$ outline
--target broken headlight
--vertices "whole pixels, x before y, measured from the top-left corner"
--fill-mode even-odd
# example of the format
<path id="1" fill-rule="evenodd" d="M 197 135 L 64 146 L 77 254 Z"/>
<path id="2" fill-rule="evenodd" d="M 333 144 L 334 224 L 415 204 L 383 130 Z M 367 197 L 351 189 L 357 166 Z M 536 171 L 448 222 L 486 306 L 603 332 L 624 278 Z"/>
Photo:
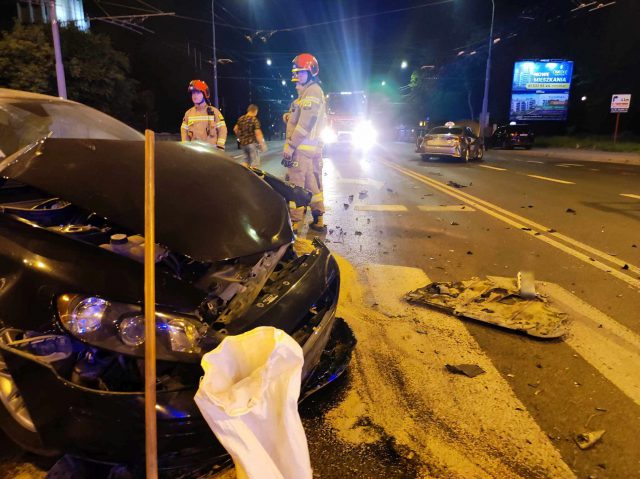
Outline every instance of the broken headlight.
<path id="1" fill-rule="evenodd" d="M 112 351 L 133 356 L 144 357 L 145 321 L 141 306 L 109 301 L 102 298 L 70 294 L 58 296 L 57 303 L 57 311 L 62 325 L 72 336 L 93 346 Z M 156 311 L 156 351 L 158 360 L 195 362 L 199 361 L 201 352 L 201 341 L 206 335 L 208 326 L 200 321 L 196 317 L 168 312 Z"/>

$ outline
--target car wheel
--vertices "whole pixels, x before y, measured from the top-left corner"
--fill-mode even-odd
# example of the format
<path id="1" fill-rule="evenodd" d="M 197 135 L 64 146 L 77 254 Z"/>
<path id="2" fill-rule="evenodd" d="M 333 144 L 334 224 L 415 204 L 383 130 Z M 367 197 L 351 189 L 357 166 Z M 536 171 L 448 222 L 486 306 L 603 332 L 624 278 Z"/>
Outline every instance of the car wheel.
<path id="1" fill-rule="evenodd" d="M 470 147 L 467 147 L 462 155 L 466 163 L 467 163 L 471 160 L 471 156 Z"/>
<path id="2" fill-rule="evenodd" d="M 24 449 L 38 455 L 51 457 L 59 455 L 59 451 L 45 447 L 15 383 L 1 354 L 0 355 L 0 427 L 10 439 Z M 17 330 L 5 329 L 0 331 L 0 342 L 6 344 L 15 340 Z"/>

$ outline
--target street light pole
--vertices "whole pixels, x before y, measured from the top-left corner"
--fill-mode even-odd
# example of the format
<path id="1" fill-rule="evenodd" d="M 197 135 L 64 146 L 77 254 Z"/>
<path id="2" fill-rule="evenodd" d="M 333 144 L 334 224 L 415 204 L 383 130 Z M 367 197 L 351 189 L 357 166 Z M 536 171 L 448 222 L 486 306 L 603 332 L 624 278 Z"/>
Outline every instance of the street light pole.
<path id="1" fill-rule="evenodd" d="M 218 85 L 217 64 L 216 45 L 215 22 L 215 0 L 211 0 L 212 20 L 212 28 L 213 50 L 213 74 L 214 78 L 213 85 L 213 103 L 216 108 L 218 108 Z"/>
<path id="2" fill-rule="evenodd" d="M 50 0 L 49 3 L 51 25 L 55 59 L 56 69 L 56 75 L 58 92 L 58 96 L 65 99 L 67 98 L 66 84 L 61 50 L 59 32 L 58 23 L 56 13 L 55 0 Z"/>
<path id="3" fill-rule="evenodd" d="M 495 10 L 495 1 L 491 0 L 492 6 L 492 11 L 490 33 L 489 37 L 488 54 L 486 65 L 484 92 L 482 106 L 482 110 L 480 116 L 480 125 L 481 131 L 479 132 L 481 136 L 485 136 L 489 121 L 488 107 L 489 87 L 490 80 L 491 58 L 493 39 L 493 34 Z"/>

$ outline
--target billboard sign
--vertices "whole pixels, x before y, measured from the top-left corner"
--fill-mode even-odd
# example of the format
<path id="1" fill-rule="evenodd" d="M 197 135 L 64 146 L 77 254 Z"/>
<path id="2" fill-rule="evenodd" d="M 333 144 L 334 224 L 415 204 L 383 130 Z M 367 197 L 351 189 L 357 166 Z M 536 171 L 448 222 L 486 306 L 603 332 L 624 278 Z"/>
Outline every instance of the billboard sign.
<path id="1" fill-rule="evenodd" d="M 627 113 L 629 109 L 631 100 L 631 94 L 617 94 L 612 96 L 611 105 L 611 113 Z"/>
<path id="2" fill-rule="evenodd" d="M 516 62 L 514 66 L 510 113 L 510 119 L 516 121 L 544 120 L 549 121 L 564 121 L 567 117 L 569 98 L 569 94 L 573 69 L 573 62 L 564 60 L 528 60 Z"/>

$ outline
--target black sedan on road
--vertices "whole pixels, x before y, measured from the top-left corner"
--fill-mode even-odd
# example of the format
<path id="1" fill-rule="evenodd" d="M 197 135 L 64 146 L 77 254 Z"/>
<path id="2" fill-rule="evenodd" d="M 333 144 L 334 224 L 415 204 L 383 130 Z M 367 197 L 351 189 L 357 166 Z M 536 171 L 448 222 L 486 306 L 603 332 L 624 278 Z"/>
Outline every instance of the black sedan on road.
<path id="1" fill-rule="evenodd" d="M 507 125 L 498 127 L 489 140 L 488 144 L 492 148 L 512 149 L 516 147 L 520 147 L 526 149 L 531 149 L 534 144 L 535 136 L 530 126 L 526 124 L 520 124 L 518 125 Z"/>
<path id="2" fill-rule="evenodd" d="M 0 357 L 0 427 L 23 448 L 39 454 L 67 453 L 102 462 L 134 464 L 144 459 L 144 258 L 144 143 L 139 133 L 89 107 L 54 98 L 0 90 L 0 147 L 6 157 L 0 162 Z M 156 146 L 156 307 L 158 447 L 160 467 L 165 469 L 225 460 L 226 454 L 203 419 L 193 399 L 201 376 L 200 358 L 225 338 L 266 324 L 286 331 L 302 346 L 305 356 L 301 399 L 332 381 L 346 369 L 356 341 L 346 323 L 336 316 L 340 277 L 337 263 L 323 243 L 316 239 L 308 254 L 296 254 L 283 181 L 276 191 L 262 176 L 203 146 L 160 141 Z M 83 125 L 73 123 L 83 117 Z"/>

